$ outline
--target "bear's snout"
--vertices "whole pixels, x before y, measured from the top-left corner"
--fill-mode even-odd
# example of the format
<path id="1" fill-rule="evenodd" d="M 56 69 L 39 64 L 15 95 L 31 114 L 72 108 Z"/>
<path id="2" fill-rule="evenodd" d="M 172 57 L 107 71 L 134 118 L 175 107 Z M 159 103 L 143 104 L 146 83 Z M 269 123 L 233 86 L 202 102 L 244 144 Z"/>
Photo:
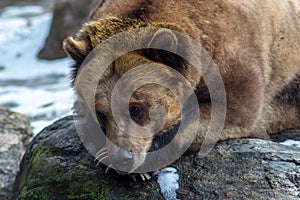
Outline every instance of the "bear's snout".
<path id="1" fill-rule="evenodd" d="M 120 151 L 111 155 L 111 162 L 113 167 L 120 170 L 124 172 L 128 172 L 132 169 L 134 162 L 134 157 L 132 152 L 125 150 L 121 150 L 123 151 Z"/>

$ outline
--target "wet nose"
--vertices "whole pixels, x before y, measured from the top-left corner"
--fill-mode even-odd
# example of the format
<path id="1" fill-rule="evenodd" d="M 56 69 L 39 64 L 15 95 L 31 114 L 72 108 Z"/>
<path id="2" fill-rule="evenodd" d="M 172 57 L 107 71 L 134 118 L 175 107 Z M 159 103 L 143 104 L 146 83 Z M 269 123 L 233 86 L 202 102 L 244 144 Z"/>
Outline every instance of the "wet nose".
<path id="1" fill-rule="evenodd" d="M 120 151 L 116 153 L 115 153 L 111 156 L 111 160 L 113 167 L 117 169 L 125 172 L 129 172 L 133 166 L 134 160 L 132 152 L 128 151 Z"/>

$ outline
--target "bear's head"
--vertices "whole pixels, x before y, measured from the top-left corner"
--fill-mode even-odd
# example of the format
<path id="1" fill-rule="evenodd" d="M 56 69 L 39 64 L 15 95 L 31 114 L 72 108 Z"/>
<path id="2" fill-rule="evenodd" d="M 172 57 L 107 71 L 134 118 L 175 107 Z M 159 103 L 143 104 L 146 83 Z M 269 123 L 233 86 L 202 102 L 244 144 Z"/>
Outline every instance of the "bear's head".
<path id="1" fill-rule="evenodd" d="M 191 87 L 195 88 L 200 79 L 200 72 L 191 66 L 183 57 L 176 54 L 179 50 L 182 54 L 187 54 L 186 46 L 181 44 L 187 44 L 185 38 L 176 33 L 183 31 L 174 24 L 141 22 L 136 20 L 108 17 L 107 19 L 90 22 L 84 25 L 75 38 L 69 36 L 64 42 L 64 48 L 67 53 L 75 62 L 72 73 L 73 85 L 77 91 L 79 97 L 86 104 L 90 111 L 95 113 L 93 118 L 98 121 L 105 133 L 107 138 L 106 144 L 107 150 L 107 154 L 102 154 L 97 160 L 108 159 L 112 166 L 124 172 L 132 172 L 141 165 L 142 165 L 146 158 L 146 153 L 159 149 L 168 144 L 174 137 L 182 118 L 181 104 L 176 95 L 170 88 L 157 84 L 161 80 L 169 80 L 178 91 L 183 93 L 183 87 L 177 82 L 172 69 L 183 76 Z M 87 57 L 92 54 L 93 58 L 102 56 L 102 51 L 95 51 L 96 47 L 120 33 L 146 27 L 157 28 L 154 32 L 148 33 L 140 31 L 124 39 L 124 44 L 118 44 L 123 47 L 132 45 L 138 43 L 146 48 L 134 50 L 113 58 L 113 62 L 107 66 L 100 78 L 95 65 L 93 68 L 93 72 L 87 73 L 80 78 L 84 80 L 79 90 L 76 86 L 76 80 L 85 67 L 84 62 Z M 123 111 L 119 110 L 119 112 L 129 112 L 129 119 L 122 119 L 119 124 L 113 115 L 112 101 L 114 89 L 120 79 L 130 73 L 132 74 L 127 77 L 127 85 L 121 85 L 126 91 L 127 87 L 133 87 L 136 82 L 143 82 L 142 86 L 138 86 L 131 95 L 128 103 Z M 94 87 L 88 82 L 95 77 L 97 77 L 97 85 L 91 97 L 84 92 Z M 114 51 L 118 52 L 118 46 L 114 46 L 114 50 L 110 50 L 110 55 L 114 56 Z M 136 127 L 147 127 L 147 131 L 143 132 L 143 128 L 140 129 Z M 164 50 L 165 46 L 173 52 Z M 119 97 L 122 102 L 122 95 Z M 137 68 L 141 65 L 145 67 Z M 118 100 L 114 102 L 118 105 Z"/>

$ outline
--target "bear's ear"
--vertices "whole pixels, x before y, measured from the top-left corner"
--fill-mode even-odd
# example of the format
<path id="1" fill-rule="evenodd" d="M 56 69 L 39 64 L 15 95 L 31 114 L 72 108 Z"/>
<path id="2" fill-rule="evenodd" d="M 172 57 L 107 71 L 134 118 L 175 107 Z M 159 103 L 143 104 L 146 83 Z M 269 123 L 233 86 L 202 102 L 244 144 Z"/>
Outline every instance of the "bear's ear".
<path id="1" fill-rule="evenodd" d="M 71 76 L 72 84 L 73 86 L 81 65 L 85 59 L 92 50 L 92 46 L 90 40 L 81 36 L 79 39 L 71 37 L 66 38 L 63 43 L 63 47 L 65 51 L 68 55 L 70 57 L 75 61 L 74 66 L 73 64 L 72 69 Z"/>
<path id="2" fill-rule="evenodd" d="M 63 43 L 63 47 L 65 51 L 77 64 L 81 64 L 90 52 L 92 50 L 91 47 L 89 40 L 83 39 L 77 40 L 72 37 L 69 37 L 65 39 Z"/>
<path id="3" fill-rule="evenodd" d="M 176 33 L 169 29 L 162 28 L 160 29 L 154 33 L 148 42 L 148 49 L 144 49 L 143 52 L 144 56 L 156 62 L 158 62 L 168 66 L 171 67 L 179 72 L 184 75 L 186 75 L 187 63 L 185 59 L 183 58 L 186 57 L 187 52 L 185 48 L 186 48 L 183 41 L 178 42 L 183 38 L 179 38 L 179 37 Z"/>
<path id="4" fill-rule="evenodd" d="M 146 43 L 148 48 L 143 50 L 143 55 L 149 59 L 163 64 L 168 66 L 174 69 L 180 73 L 190 82 L 193 87 L 197 87 L 196 86 L 200 80 L 200 71 L 197 67 L 199 66 L 192 66 L 189 62 L 190 56 L 194 53 L 193 48 L 192 42 L 187 35 L 181 34 L 177 31 L 173 31 L 167 28 L 161 28 L 155 32 Z"/>
<path id="5" fill-rule="evenodd" d="M 148 44 L 148 48 L 153 48 L 163 50 L 168 50 L 176 53 L 178 44 L 178 39 L 175 33 L 169 29 L 162 28 L 164 29 L 159 29 L 159 30 L 155 32 L 152 38 Z"/>

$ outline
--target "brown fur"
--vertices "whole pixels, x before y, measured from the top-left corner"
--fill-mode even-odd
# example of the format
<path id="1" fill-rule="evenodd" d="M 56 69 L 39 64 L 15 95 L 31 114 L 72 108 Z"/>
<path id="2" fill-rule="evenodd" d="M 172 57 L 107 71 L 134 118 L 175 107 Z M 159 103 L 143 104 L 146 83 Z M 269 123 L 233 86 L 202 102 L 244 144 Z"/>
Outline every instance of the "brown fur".
<path id="1" fill-rule="evenodd" d="M 226 122 L 220 140 L 231 138 L 252 137 L 267 138 L 267 134 L 298 127 L 300 123 L 298 95 L 299 91 L 298 84 L 300 69 L 300 0 L 242 0 L 238 1 L 230 0 L 172 0 L 168 1 L 152 0 L 115 0 L 105 2 L 92 13 L 90 22 L 85 24 L 75 39 L 70 37 L 65 40 L 64 47 L 67 52 L 77 63 L 77 68 L 88 54 L 100 43 L 118 33 L 140 27 L 158 27 L 172 29 L 188 35 L 201 44 L 210 55 L 219 68 L 226 89 L 227 105 Z M 164 64 L 170 64 L 187 78 L 195 89 L 198 99 L 201 112 L 201 129 L 194 142 L 194 146 L 201 145 L 210 117 L 210 98 L 205 84 L 198 73 L 194 73 L 184 62 L 178 66 L 166 57 L 155 57 L 158 52 L 150 52 L 136 51 L 118 58 L 108 76 L 100 81 L 96 97 L 96 109 L 105 114 L 108 120 L 106 130 L 109 137 L 123 148 L 133 151 L 149 151 L 153 138 L 147 138 L 143 140 L 124 139 L 123 134 L 113 122 L 110 109 L 110 96 L 112 88 L 119 78 L 131 69 L 140 64 L 152 63 L 157 68 L 168 71 Z M 139 104 L 147 111 L 150 106 L 159 103 L 165 106 L 167 111 L 167 119 L 164 129 L 169 128 L 180 121 L 180 106 L 173 93 L 168 89 L 152 85 L 147 85 L 136 91 L 130 102 Z M 168 38 L 173 37 L 166 32 L 167 38 L 159 33 L 153 42 L 172 42 L 168 45 L 176 45 L 176 41 Z M 145 115 L 140 122 L 143 126 L 149 122 L 149 118 Z M 74 78 L 77 74 L 77 69 L 75 69 Z"/>

